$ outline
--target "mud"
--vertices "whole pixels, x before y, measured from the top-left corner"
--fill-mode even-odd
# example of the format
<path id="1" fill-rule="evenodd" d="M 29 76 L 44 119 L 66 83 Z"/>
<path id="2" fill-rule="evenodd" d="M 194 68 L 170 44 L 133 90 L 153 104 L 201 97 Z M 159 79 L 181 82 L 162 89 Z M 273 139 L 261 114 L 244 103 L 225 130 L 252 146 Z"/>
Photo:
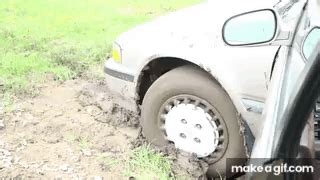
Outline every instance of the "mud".
<path id="1" fill-rule="evenodd" d="M 91 83 L 84 87 L 79 93 L 78 98 L 79 102 L 94 118 L 97 121 L 110 124 L 115 126 L 126 127 L 139 127 L 139 115 L 135 112 L 129 111 L 122 107 L 118 105 L 113 103 L 113 96 L 107 95 L 110 94 L 107 86 L 105 82 L 101 81 L 102 82 Z"/>
<path id="2" fill-rule="evenodd" d="M 39 96 L 34 98 L 24 99 L 16 103 L 14 110 L 11 112 L 6 112 L 0 106 L 0 180 L 2 177 L 15 178 L 62 178 L 125 179 L 129 179 L 129 177 L 124 177 L 122 172 L 132 149 L 148 142 L 141 136 L 141 128 L 139 128 L 139 116 L 134 112 L 129 111 L 113 103 L 113 97 L 108 90 L 107 84 L 102 81 L 88 81 L 79 79 L 66 82 L 62 84 L 49 83 L 42 87 Z M 176 151 L 171 145 L 163 149 L 155 149 L 163 152 L 173 159 L 173 171 L 179 177 L 183 177 L 186 179 L 196 179 L 203 178 L 203 172 L 208 168 L 206 164 Z M 114 166 L 111 162 L 116 159 L 119 163 Z"/>
<path id="3" fill-rule="evenodd" d="M 173 145 L 166 148 L 165 152 L 171 157 L 173 157 L 173 172 L 179 177 L 183 177 L 191 179 L 206 180 L 207 178 L 205 175 L 208 168 L 208 164 L 207 163 L 203 161 L 198 159 L 194 156 L 184 152 L 180 152 L 175 149 Z"/>

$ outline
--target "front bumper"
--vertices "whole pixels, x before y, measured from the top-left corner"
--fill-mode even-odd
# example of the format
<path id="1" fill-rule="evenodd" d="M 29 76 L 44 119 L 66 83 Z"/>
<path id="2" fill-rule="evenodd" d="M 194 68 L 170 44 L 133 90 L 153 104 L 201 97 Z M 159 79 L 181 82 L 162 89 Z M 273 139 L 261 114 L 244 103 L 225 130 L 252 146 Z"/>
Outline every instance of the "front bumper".
<path id="1" fill-rule="evenodd" d="M 106 79 L 107 85 L 113 96 L 113 99 L 114 103 L 118 104 L 123 107 L 127 109 L 132 111 L 136 111 L 137 107 L 135 99 L 136 90 L 134 81 L 134 77 L 133 73 L 129 72 L 123 65 L 117 63 L 111 58 L 106 61 L 104 68 L 104 71 L 106 75 Z"/>

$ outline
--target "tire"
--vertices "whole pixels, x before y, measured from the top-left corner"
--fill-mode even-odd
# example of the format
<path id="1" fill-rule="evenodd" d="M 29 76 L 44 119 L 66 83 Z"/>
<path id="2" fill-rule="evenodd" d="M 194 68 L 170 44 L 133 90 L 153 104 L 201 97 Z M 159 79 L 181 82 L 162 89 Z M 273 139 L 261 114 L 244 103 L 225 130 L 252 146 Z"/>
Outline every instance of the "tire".
<path id="1" fill-rule="evenodd" d="M 204 71 L 198 68 L 188 65 L 184 66 L 181 66 L 166 73 L 157 79 L 148 90 L 142 102 L 141 117 L 141 123 L 143 135 L 147 138 L 149 142 L 159 147 L 164 147 L 169 143 L 160 127 L 159 116 L 160 110 L 163 105 L 168 99 L 182 95 L 189 95 L 197 97 L 206 101 L 217 110 L 221 117 L 220 120 L 224 126 L 223 133 L 228 138 L 224 140 L 222 144 L 224 149 L 216 158 L 214 154 L 218 154 L 219 152 L 214 152 L 207 158 L 202 158 L 209 163 L 209 167 L 207 175 L 211 177 L 222 177 L 226 176 L 226 169 L 230 169 L 230 167 L 226 167 L 227 158 L 246 158 L 244 143 L 243 137 L 240 132 L 240 127 L 237 116 L 237 112 L 231 100 L 228 95 L 220 85 Z M 243 162 L 232 162 L 232 160 L 227 160 L 229 162 L 238 164 Z"/>

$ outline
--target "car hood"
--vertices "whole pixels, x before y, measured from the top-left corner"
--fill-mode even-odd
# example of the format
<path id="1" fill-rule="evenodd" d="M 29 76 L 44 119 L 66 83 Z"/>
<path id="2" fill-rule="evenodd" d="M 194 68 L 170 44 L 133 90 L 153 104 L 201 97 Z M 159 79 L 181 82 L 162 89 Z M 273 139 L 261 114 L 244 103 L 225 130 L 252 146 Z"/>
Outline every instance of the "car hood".
<path id="1" fill-rule="evenodd" d="M 137 43 L 144 44 L 149 46 L 155 43 L 165 42 L 168 43 L 179 42 L 183 44 L 188 44 L 187 41 L 192 42 L 195 40 L 190 40 L 190 38 L 195 38 L 207 33 L 210 32 L 207 14 L 208 8 L 205 4 L 201 4 L 195 6 L 168 14 L 168 15 L 157 18 L 152 21 L 138 26 L 120 35 L 116 41 L 121 45 L 123 49 L 127 49 L 129 47 L 137 47 Z"/>
<path id="2" fill-rule="evenodd" d="M 206 42 L 213 42 L 212 38 L 215 36 L 221 36 L 222 25 L 227 19 L 233 15 L 262 8 L 272 7 L 278 0 L 271 0 L 260 2 L 253 0 L 243 0 L 240 2 L 232 0 L 228 0 L 226 1 L 210 1 L 177 11 L 168 14 L 168 15 L 157 18 L 150 22 L 138 26 L 124 33 L 117 38 L 117 43 L 121 45 L 123 49 L 127 49 L 129 47 L 137 47 L 137 43 L 147 44 L 149 46 L 156 43 L 164 42 L 173 44 L 181 46 L 192 46 L 198 44 L 206 45 Z"/>

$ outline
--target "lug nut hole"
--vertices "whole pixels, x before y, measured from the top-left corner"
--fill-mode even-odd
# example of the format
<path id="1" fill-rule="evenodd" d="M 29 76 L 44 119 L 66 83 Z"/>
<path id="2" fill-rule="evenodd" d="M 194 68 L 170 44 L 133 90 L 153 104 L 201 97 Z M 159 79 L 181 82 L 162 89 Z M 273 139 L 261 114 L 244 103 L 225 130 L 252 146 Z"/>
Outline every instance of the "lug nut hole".
<path id="1" fill-rule="evenodd" d="M 181 123 L 186 124 L 187 124 L 187 120 L 185 119 L 181 119 Z"/>
<path id="2" fill-rule="evenodd" d="M 186 135 L 184 133 L 180 133 L 180 137 L 184 139 L 186 138 Z"/>
<path id="3" fill-rule="evenodd" d="M 202 126 L 200 124 L 196 124 L 195 127 L 198 129 L 202 129 Z"/>
<path id="4" fill-rule="evenodd" d="M 201 143 L 201 140 L 198 138 L 194 138 L 194 141 L 197 143 Z"/>

